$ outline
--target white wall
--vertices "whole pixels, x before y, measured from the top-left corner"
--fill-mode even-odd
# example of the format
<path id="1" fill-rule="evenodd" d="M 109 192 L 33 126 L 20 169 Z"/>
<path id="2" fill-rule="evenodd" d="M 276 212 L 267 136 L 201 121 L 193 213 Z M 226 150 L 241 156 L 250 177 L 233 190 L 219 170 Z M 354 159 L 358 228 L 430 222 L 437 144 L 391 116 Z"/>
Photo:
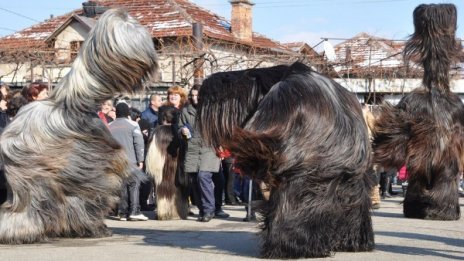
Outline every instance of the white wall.
<path id="1" fill-rule="evenodd" d="M 89 31 L 80 23 L 76 21 L 72 21 L 70 25 L 65 28 L 61 33 L 57 35 L 55 43 L 55 49 L 57 50 L 56 54 L 56 58 L 57 58 L 59 62 L 64 62 L 70 59 L 70 46 L 71 42 L 76 41 L 84 41 Z"/>
<path id="2" fill-rule="evenodd" d="M 371 83 L 371 87 L 369 91 L 369 83 L 367 79 L 363 79 L 355 78 L 356 79 L 335 78 L 334 80 L 349 90 L 353 92 L 388 92 L 386 93 L 396 92 L 400 93 L 405 92 L 409 92 L 414 89 L 422 86 L 422 79 L 373 79 Z M 464 86 L 463 91 L 464 93 Z"/>

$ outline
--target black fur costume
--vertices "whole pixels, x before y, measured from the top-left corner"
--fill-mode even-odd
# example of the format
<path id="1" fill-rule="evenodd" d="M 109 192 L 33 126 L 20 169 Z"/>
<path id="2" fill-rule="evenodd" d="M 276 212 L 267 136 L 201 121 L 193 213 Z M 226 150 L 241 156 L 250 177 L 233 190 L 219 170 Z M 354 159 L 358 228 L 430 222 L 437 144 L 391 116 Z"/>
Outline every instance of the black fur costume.
<path id="1" fill-rule="evenodd" d="M 311 70 L 303 64 L 296 63 L 291 66 L 280 66 L 214 74 L 205 80 L 200 90 L 199 113 L 199 124 L 202 137 L 214 147 L 223 146 L 231 151 L 236 160 L 236 164 L 243 173 L 268 184 L 271 191 L 269 200 L 265 202 L 261 209 L 264 219 L 262 235 L 262 257 L 274 258 L 325 257 L 336 251 L 369 251 L 375 247 L 370 214 L 370 192 L 373 184 L 367 174 L 370 161 L 370 144 L 360 105 L 355 96 L 333 81 Z"/>
<path id="2" fill-rule="evenodd" d="M 376 162 L 386 167 L 394 167 L 398 169 L 405 164 L 409 173 L 409 183 L 404 202 L 404 216 L 411 218 L 446 220 L 457 220 L 460 216 L 460 209 L 458 199 L 458 182 L 457 177 L 462 169 L 464 142 L 464 107 L 459 97 L 450 91 L 449 80 L 450 65 L 457 56 L 460 49 L 460 44 L 455 38 L 456 24 L 456 9 L 454 5 L 448 4 L 419 5 L 413 12 L 415 32 L 407 43 L 405 49 L 406 58 L 411 58 L 423 65 L 424 70 L 423 83 L 424 87 L 419 88 L 404 96 L 402 100 L 394 107 L 386 104 L 381 107 L 381 114 L 375 125 L 374 132 L 374 155 Z"/>

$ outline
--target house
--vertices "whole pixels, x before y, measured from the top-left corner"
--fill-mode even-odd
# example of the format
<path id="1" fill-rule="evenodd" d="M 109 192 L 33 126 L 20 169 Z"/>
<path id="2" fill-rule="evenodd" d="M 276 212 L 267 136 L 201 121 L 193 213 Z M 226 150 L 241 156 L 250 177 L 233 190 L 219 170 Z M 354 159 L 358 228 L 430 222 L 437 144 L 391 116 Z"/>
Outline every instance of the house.
<path id="1" fill-rule="evenodd" d="M 100 15 L 108 8 L 124 8 L 144 26 L 151 34 L 160 59 L 160 72 L 155 83 L 150 83 L 149 87 L 163 90 L 175 84 L 186 86 L 200 82 L 206 76 L 215 72 L 268 66 L 300 60 L 304 57 L 314 55 L 307 47 L 305 52 L 295 52 L 287 46 L 252 31 L 252 3 L 247 0 L 231 0 L 231 22 L 187 0 L 126 0 L 104 1 L 86 1 L 82 7 L 63 15 L 51 18 L 36 25 L 0 39 L 0 80 L 18 85 L 39 79 L 54 84 L 69 71 L 70 65 L 77 54 L 82 43 Z"/>
<path id="2" fill-rule="evenodd" d="M 322 55 L 318 53 L 311 47 L 307 43 L 303 42 L 292 42 L 290 43 L 284 43 L 282 44 L 292 51 L 299 54 L 300 60 L 298 60 L 302 62 L 310 65 L 315 70 L 321 73 L 332 77 L 336 77 L 336 72 L 334 72 L 332 67 L 328 67 L 327 59 Z"/>
<path id="3" fill-rule="evenodd" d="M 379 103 L 384 100 L 388 101 L 394 104 L 398 102 L 405 93 L 409 92 L 415 88 L 422 86 L 422 70 L 421 66 L 410 61 L 404 61 L 403 56 L 403 52 L 405 41 L 394 41 L 370 35 L 366 33 L 361 33 L 335 46 L 336 60 L 332 63 L 340 77 L 335 79 L 339 83 L 351 91 L 356 93 L 360 102 L 373 103 Z M 451 73 L 453 77 L 452 83 L 452 90 L 457 93 L 464 99 L 464 80 L 462 68 L 462 63 L 457 63 Z"/>

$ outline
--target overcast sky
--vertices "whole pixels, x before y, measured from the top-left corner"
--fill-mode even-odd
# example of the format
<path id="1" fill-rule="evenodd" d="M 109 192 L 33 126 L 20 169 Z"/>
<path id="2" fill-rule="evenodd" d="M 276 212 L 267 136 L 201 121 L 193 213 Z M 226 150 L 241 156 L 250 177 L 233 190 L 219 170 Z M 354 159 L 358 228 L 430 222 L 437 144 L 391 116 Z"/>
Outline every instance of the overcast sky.
<path id="1" fill-rule="evenodd" d="M 412 12 L 416 6 L 422 3 L 454 3 L 458 9 L 458 37 L 464 38 L 464 0 L 438 1 L 392 0 L 254 0 L 253 15 L 253 23 L 254 31 L 281 42 L 305 41 L 312 46 L 318 43 L 321 37 L 326 37 L 334 44 L 340 42 L 329 38 L 350 38 L 361 32 L 366 32 L 373 35 L 390 39 L 404 39 L 413 32 Z M 48 18 L 51 14 L 60 15 L 78 8 L 84 0 L 18 0 L 14 1 L 0 0 L 0 36 L 4 36 L 12 33 L 16 30 L 20 30 Z M 199 5 L 230 20 L 230 4 L 228 0 L 191 0 Z"/>

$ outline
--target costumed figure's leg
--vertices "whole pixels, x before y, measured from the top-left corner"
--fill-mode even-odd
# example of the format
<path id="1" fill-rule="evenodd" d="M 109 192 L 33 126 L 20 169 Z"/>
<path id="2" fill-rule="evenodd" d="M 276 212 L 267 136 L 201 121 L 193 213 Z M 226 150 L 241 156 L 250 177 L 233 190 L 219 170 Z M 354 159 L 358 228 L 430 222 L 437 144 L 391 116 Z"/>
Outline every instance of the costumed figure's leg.
<path id="1" fill-rule="evenodd" d="M 418 173 L 414 171 L 414 167 L 410 172 L 410 176 L 408 180 L 408 187 L 404 201 L 404 213 L 405 217 L 437 220 L 458 220 L 460 216 L 459 196 L 457 192 L 458 186 L 456 179 L 456 173 L 459 172 L 456 160 L 452 161 L 449 157 L 447 160 L 450 165 L 444 166 L 432 166 L 431 173 L 431 179 L 423 173 Z"/>
<path id="2" fill-rule="evenodd" d="M 371 191 L 371 194 L 372 208 L 376 209 L 380 208 L 381 201 L 380 190 L 379 181 L 380 183 L 380 173 L 378 173 L 377 168 L 378 170 L 377 166 L 374 166 L 369 172 L 372 177 L 373 180 L 375 185 L 374 186 Z"/>

